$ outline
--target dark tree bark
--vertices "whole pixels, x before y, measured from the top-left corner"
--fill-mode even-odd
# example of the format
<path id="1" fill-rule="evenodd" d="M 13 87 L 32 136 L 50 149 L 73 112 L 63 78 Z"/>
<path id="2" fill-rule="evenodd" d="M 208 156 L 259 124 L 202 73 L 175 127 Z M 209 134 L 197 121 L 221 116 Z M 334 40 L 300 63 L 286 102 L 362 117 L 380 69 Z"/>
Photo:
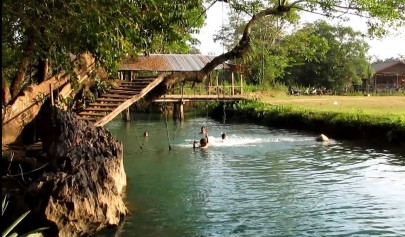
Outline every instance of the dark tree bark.
<path id="1" fill-rule="evenodd" d="M 10 88 L 11 98 L 13 99 L 17 96 L 21 89 L 25 78 L 27 68 L 28 68 L 30 62 L 30 58 L 34 50 L 34 48 L 35 44 L 31 37 L 27 42 L 26 48 L 24 50 L 23 57 L 21 61 L 20 65 L 12 81 Z"/>
<path id="2" fill-rule="evenodd" d="M 10 89 L 7 82 L 5 78 L 2 78 L 2 103 L 5 107 L 8 104 L 11 99 Z"/>
<path id="3" fill-rule="evenodd" d="M 38 69 L 37 80 L 38 85 L 47 79 L 48 70 L 49 66 L 48 59 L 45 59 L 45 60 L 41 58 L 42 59 L 38 59 L 38 66 L 37 71 Z"/>

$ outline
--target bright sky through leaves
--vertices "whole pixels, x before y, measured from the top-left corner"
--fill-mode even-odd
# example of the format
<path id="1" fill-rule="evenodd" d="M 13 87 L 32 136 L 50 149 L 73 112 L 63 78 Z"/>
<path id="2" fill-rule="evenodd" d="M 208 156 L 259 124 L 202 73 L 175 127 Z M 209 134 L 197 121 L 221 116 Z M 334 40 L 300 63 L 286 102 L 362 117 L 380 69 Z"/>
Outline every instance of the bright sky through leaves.
<path id="1" fill-rule="evenodd" d="M 202 29 L 200 33 L 196 36 L 201 42 L 199 48 L 202 54 L 211 54 L 218 55 L 222 53 L 222 45 L 218 42 L 214 44 L 213 35 L 221 28 L 222 22 L 222 17 L 223 15 L 224 24 L 226 24 L 229 10 L 227 3 L 223 5 L 223 12 L 222 9 L 222 3 L 218 2 L 211 7 L 207 12 L 207 18 L 205 21 L 206 25 Z M 367 41 L 370 45 L 371 48 L 369 52 L 369 56 L 376 56 L 381 59 L 396 57 L 399 55 L 405 55 L 405 28 L 397 30 L 396 35 L 384 37 L 383 39 L 367 39 Z M 350 21 L 343 24 L 347 26 L 350 26 L 355 30 L 366 32 L 366 25 L 364 20 L 356 16 L 352 16 Z M 302 16 L 303 23 L 308 22 L 314 22 L 315 20 L 322 19 L 322 17 L 311 13 L 303 13 Z"/>

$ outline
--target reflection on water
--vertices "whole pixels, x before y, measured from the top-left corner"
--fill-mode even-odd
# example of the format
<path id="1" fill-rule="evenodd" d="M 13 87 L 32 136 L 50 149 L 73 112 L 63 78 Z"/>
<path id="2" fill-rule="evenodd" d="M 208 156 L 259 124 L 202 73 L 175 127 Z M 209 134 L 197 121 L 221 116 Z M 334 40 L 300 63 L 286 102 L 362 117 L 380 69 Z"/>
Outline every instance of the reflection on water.
<path id="1" fill-rule="evenodd" d="M 404 157 L 387 152 L 361 148 L 333 140 L 326 145 L 314 141 L 314 137 L 290 131 L 271 129 L 254 125 L 223 125 L 208 119 L 191 119 L 178 126 L 170 122 L 168 137 L 164 121 L 155 117 L 149 126 L 149 137 L 145 139 L 142 134 L 150 122 L 146 119 L 126 124 L 118 120 L 107 126 L 124 144 L 125 166 L 128 178 L 126 201 L 133 214 L 126 219 L 119 233 L 106 231 L 100 232 L 94 236 L 300 236 L 325 236 L 329 235 L 356 236 L 405 236 L 405 174 Z M 210 147 L 206 150 L 192 150 L 192 140 L 200 139 L 199 128 L 203 125 L 207 126 L 210 140 Z M 220 138 L 222 131 L 229 135 L 225 141 Z M 174 149 L 169 152 L 168 143 Z"/>

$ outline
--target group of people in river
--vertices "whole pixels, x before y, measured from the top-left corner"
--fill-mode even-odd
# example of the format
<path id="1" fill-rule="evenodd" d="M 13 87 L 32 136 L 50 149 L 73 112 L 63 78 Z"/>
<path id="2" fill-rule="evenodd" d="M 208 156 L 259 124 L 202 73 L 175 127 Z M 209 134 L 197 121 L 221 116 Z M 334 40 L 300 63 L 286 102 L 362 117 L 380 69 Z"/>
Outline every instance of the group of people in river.
<path id="1" fill-rule="evenodd" d="M 201 129 L 200 134 L 205 135 L 203 136 L 205 137 L 200 139 L 200 142 L 199 145 L 197 140 L 194 140 L 193 144 L 193 148 L 199 148 L 204 149 L 208 148 L 209 141 L 208 134 L 207 130 L 205 126 L 202 126 Z M 222 141 L 223 139 L 224 141 L 227 137 L 226 133 L 225 132 L 221 134 Z M 143 135 L 144 137 L 148 137 L 148 133 L 146 130 Z"/>
<path id="2" fill-rule="evenodd" d="M 208 134 L 207 130 L 205 126 L 202 126 L 201 129 L 200 134 L 203 134 L 204 136 L 205 137 L 200 139 L 200 143 L 199 145 L 197 140 L 194 140 L 193 144 L 193 148 L 199 148 L 204 149 L 208 148 L 209 142 Z M 222 140 L 225 140 L 227 136 L 226 133 L 222 133 L 221 136 Z"/>

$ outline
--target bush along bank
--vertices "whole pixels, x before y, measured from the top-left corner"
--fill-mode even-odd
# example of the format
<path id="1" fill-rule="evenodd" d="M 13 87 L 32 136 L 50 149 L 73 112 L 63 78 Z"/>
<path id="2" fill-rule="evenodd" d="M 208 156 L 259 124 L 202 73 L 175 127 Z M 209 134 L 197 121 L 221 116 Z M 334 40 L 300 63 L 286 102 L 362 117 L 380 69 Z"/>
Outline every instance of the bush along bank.
<path id="1" fill-rule="evenodd" d="M 336 139 L 359 140 L 372 140 L 394 145 L 405 147 L 405 117 L 391 115 L 386 117 L 380 116 L 376 116 L 360 113 L 348 113 L 326 112 L 314 111 L 306 110 L 292 106 L 276 106 L 267 104 L 258 100 L 248 100 L 230 104 L 225 104 L 226 122 L 247 122 L 259 124 L 271 127 L 287 128 L 294 129 L 303 130 L 326 134 L 331 137 Z M 210 115 L 215 119 L 223 119 L 223 103 L 211 105 Z"/>

